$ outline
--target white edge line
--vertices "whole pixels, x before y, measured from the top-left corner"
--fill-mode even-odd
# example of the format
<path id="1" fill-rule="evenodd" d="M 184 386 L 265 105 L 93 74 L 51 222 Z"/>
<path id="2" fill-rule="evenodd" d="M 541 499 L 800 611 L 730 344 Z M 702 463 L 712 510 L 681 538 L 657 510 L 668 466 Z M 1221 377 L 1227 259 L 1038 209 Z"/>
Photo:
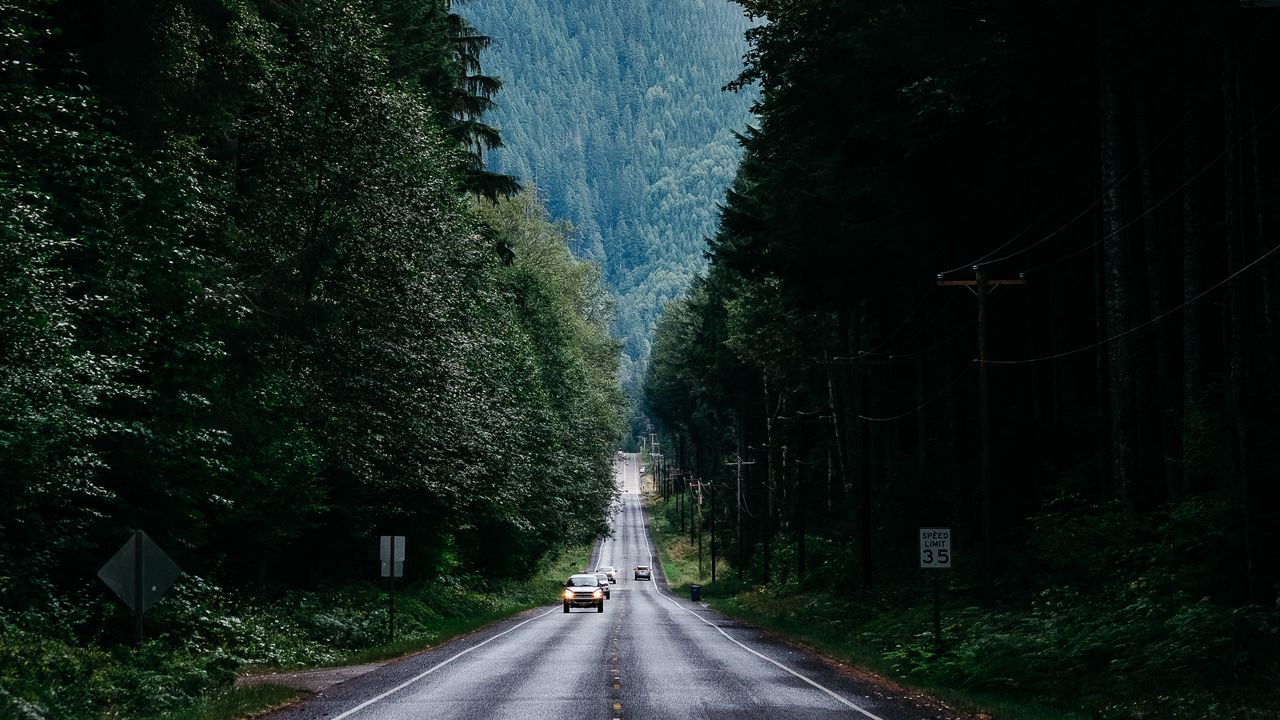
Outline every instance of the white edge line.
<path id="1" fill-rule="evenodd" d="M 529 623 L 555 612 L 555 607 L 545 612 L 518 624 L 484 641 L 464 650 L 397 686 L 363 703 L 332 718 L 332 720 L 342 720 L 366 708 L 415 683 L 461 657 Z M 603 542 L 601 548 L 601 556 L 603 556 Z M 648 544 L 647 533 L 646 535 L 646 544 Z M 625 491 L 625 477 L 624 479 L 624 493 Z M 653 554 L 650 550 L 650 559 Z"/>
<path id="2" fill-rule="evenodd" d="M 657 582 L 654 578 L 651 584 L 652 591 L 656 591 L 660 597 L 669 601 L 676 607 L 688 613 L 700 621 L 714 629 L 731 642 L 755 656 L 772 664 L 795 677 L 820 690 L 844 705 L 873 720 L 883 720 L 883 719 L 824 686 L 775 660 L 756 651 L 732 637 L 721 628 L 681 604 L 673 598 L 663 593 L 659 587 Z M 653 545 L 644 521 L 643 509 L 641 506 L 641 523 L 646 539 L 646 548 L 649 554 L 649 566 L 653 568 Z"/>
<path id="3" fill-rule="evenodd" d="M 464 650 L 397 686 L 335 717 L 331 720 L 342 720 L 367 707 L 382 700 L 395 693 L 415 683 L 461 657 L 529 623 L 555 612 L 554 608 L 522 622 L 480 643 Z"/>

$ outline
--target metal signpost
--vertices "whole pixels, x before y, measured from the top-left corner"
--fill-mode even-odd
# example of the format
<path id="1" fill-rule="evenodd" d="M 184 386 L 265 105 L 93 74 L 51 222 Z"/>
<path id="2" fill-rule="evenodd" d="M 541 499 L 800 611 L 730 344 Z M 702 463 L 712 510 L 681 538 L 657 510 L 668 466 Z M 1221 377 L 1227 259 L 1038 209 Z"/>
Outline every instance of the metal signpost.
<path id="1" fill-rule="evenodd" d="M 98 576 L 134 613 L 136 643 L 140 645 L 143 637 L 143 615 L 167 590 L 183 571 L 143 531 L 138 530 L 98 572 Z"/>
<path id="2" fill-rule="evenodd" d="M 405 536 L 380 536 L 380 545 L 381 576 L 389 579 L 390 590 L 389 595 L 390 600 L 389 615 L 389 641 L 394 641 L 395 609 L 395 578 L 403 577 L 403 567 L 405 556 Z"/>
<path id="3" fill-rule="evenodd" d="M 951 569 L 951 528 L 920 528 L 920 567 L 926 569 Z M 933 617 L 935 645 L 938 650 L 942 650 L 942 641 L 940 617 L 940 578 L 936 573 L 932 580 L 933 592 Z"/>

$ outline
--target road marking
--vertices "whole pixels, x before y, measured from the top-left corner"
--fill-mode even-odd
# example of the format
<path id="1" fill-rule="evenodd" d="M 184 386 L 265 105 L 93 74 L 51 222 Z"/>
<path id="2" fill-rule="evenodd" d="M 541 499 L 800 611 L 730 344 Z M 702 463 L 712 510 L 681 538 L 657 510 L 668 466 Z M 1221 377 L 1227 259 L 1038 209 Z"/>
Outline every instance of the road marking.
<path id="1" fill-rule="evenodd" d="M 775 660 L 754 650 L 731 636 L 721 628 L 681 604 L 673 598 L 663 593 L 658 586 L 655 578 L 650 585 L 652 591 L 656 591 L 660 597 L 669 601 L 676 607 L 686 612 L 714 629 L 731 642 L 755 656 L 770 663 L 828 695 L 842 704 L 872 720 L 885 720 L 824 686 Z M 653 546 L 649 532 L 643 521 L 643 510 L 641 507 L 641 523 L 649 559 L 649 566 L 653 568 Z"/>
<path id="2" fill-rule="evenodd" d="M 461 657 L 529 623 L 546 616 L 560 608 L 555 608 L 520 623 L 476 645 L 466 649 L 412 678 L 393 688 L 333 718 L 332 720 L 342 720 L 367 707 L 384 699 L 433 673 L 437 670 L 451 663 Z"/>

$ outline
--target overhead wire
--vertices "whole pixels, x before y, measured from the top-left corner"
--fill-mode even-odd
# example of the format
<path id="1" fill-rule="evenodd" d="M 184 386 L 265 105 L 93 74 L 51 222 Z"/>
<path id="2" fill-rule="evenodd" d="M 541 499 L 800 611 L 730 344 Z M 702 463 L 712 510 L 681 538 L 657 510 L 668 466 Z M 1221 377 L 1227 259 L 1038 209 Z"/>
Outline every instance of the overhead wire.
<path id="1" fill-rule="evenodd" d="M 995 259 L 991 258 L 1022 238 L 1044 219 L 1044 213 L 1004 243 L 971 262 L 938 273 L 939 277 L 962 270 L 991 265 L 1013 259 L 1030 251 L 1057 236 L 1094 210 L 1109 191 L 1120 187 L 1149 161 L 1180 129 L 1195 109 L 1187 110 L 1162 138 L 1117 181 L 1099 194 L 1089 205 L 1051 232 L 1025 247 Z M 1169 193 L 1115 230 L 1059 259 L 1033 267 L 1028 272 L 1044 269 L 1073 258 L 1116 236 L 1162 206 L 1218 163 L 1225 155 L 1250 136 L 1280 109 L 1279 102 L 1260 119 L 1228 145 L 1221 153 Z M 1142 323 L 1103 340 L 1069 351 L 1047 356 L 1017 360 L 985 360 L 989 365 L 1014 365 L 1048 361 L 1092 350 L 1120 339 L 1162 320 L 1198 301 L 1263 261 L 1280 250 L 1279 244 L 1193 298 Z M 871 350 L 861 351 L 854 358 L 832 358 L 836 360 L 855 360 L 868 356 L 886 357 L 891 361 L 919 356 L 945 346 L 969 330 L 977 321 L 972 321 L 955 334 L 925 349 L 903 353 L 880 352 L 882 348 L 908 325 L 929 297 L 927 292 L 892 333 Z M 932 397 L 911 409 L 893 416 L 875 417 L 857 414 L 856 418 L 869 422 L 893 422 L 913 415 L 948 393 L 980 361 L 975 359 Z M 940 318 L 953 300 L 949 299 L 925 328 Z M 797 415 L 812 415 L 826 408 L 820 407 L 809 413 L 797 410 Z M 1260 30 L 1246 49 L 1255 45 L 1262 34 Z M 1269 26 L 1277 20 L 1274 15 L 1265 26 Z M 844 415 L 852 411 L 851 407 L 837 414 Z"/>
<path id="2" fill-rule="evenodd" d="M 913 408 L 897 415 L 886 417 L 873 417 L 860 414 L 854 415 L 859 419 L 869 422 L 893 422 L 910 416 L 922 410 L 946 394 L 962 379 L 971 371 L 974 366 L 971 362 L 943 388 L 931 397 Z"/>
<path id="3" fill-rule="evenodd" d="M 1280 250 L 1280 243 L 1232 273 L 1217 283 L 1177 306 L 1155 316 L 1144 322 L 1095 343 L 1071 350 L 1046 356 L 1016 360 L 973 360 L 974 364 L 983 363 L 990 365 L 1009 365 L 1028 364 L 1058 359 L 1101 347 L 1154 324 L 1198 301 L 1260 263 Z"/>
<path id="4" fill-rule="evenodd" d="M 1141 220 L 1175 196 L 1215 165 L 1229 152 L 1245 139 L 1250 136 L 1280 108 L 1280 103 L 1269 110 L 1263 117 L 1226 147 L 1221 153 L 1171 192 L 1117 229 L 1087 245 L 1057 259 L 1030 268 L 1025 272 L 1035 272 L 1064 262 L 1092 249 Z M 1193 108 L 1189 108 L 1165 136 L 1132 168 L 1110 189 L 1118 188 L 1178 131 L 1193 111 L 1208 100 L 1201 98 Z M 983 265 L 988 265 L 1009 260 L 1030 250 L 1048 240 L 1097 206 L 1106 191 L 1103 192 L 1089 207 L 1049 236 L 1019 251 L 994 260 L 977 263 Z M 1260 26 L 1249 43 L 1243 47 L 1244 51 L 1252 50 L 1270 27 L 1280 19 L 1280 13 L 1276 13 Z M 1222 20 L 1226 13 L 1225 9 L 1219 13 L 1218 21 Z"/>
<path id="5" fill-rule="evenodd" d="M 1180 193 L 1218 163 L 1241 143 L 1252 135 L 1261 125 L 1269 120 L 1280 108 L 1280 101 L 1261 118 L 1231 143 L 1226 146 L 1217 156 L 1173 190 L 1116 229 L 1100 237 L 1088 245 L 1079 248 L 1066 255 L 1046 263 L 1031 268 L 1026 272 L 1035 272 L 1064 262 L 1095 248 L 1100 244 L 1116 236 L 1141 220 Z"/>
<path id="6" fill-rule="evenodd" d="M 932 295 L 932 293 L 926 293 L 916 307 L 903 323 L 875 347 L 869 350 L 857 352 L 857 357 L 872 356 L 892 356 L 897 353 L 882 352 L 881 349 L 909 323 L 912 315 L 923 305 L 923 301 Z M 920 328 L 921 332 L 930 327 L 944 314 L 956 297 L 953 293 L 943 304 L 935 315 Z"/>
<path id="7" fill-rule="evenodd" d="M 1176 134 L 1194 110 L 1209 100 L 1201 98 L 1194 107 L 1188 108 L 1170 130 L 1139 160 L 1116 182 L 1098 194 L 1091 203 L 1052 232 L 1028 246 L 1017 251 L 993 260 L 988 259 L 1010 245 L 1025 233 L 1030 226 L 992 251 L 966 265 L 961 265 L 938 274 L 942 276 L 962 270 L 1004 262 L 1027 252 L 1055 237 L 1091 212 L 1101 201 L 1105 194 L 1120 187 L 1137 171 L 1167 142 Z M 1273 14 L 1263 26 L 1259 28 L 1250 42 L 1245 46 L 1244 50 L 1251 50 L 1258 42 L 1269 27 L 1276 22 L 1278 14 Z M 1080 254 L 1090 248 L 1083 248 L 1061 259 L 1031 269 L 1033 270 L 1043 269 Z M 1214 23 L 1221 23 L 1231 5 L 1226 4 L 1219 12 Z"/>

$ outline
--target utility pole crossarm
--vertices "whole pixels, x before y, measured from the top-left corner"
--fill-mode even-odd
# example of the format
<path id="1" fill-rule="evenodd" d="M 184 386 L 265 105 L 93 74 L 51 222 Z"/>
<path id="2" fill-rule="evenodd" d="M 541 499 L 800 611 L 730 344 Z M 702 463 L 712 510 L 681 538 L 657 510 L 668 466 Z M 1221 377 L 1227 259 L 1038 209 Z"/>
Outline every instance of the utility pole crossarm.
<path id="1" fill-rule="evenodd" d="M 1026 278 L 1018 278 L 1016 279 L 992 279 L 985 282 L 986 286 L 1007 285 L 1027 285 Z M 974 287 L 978 285 L 978 280 L 944 280 L 940 279 L 936 282 L 938 286 L 959 286 Z"/>

